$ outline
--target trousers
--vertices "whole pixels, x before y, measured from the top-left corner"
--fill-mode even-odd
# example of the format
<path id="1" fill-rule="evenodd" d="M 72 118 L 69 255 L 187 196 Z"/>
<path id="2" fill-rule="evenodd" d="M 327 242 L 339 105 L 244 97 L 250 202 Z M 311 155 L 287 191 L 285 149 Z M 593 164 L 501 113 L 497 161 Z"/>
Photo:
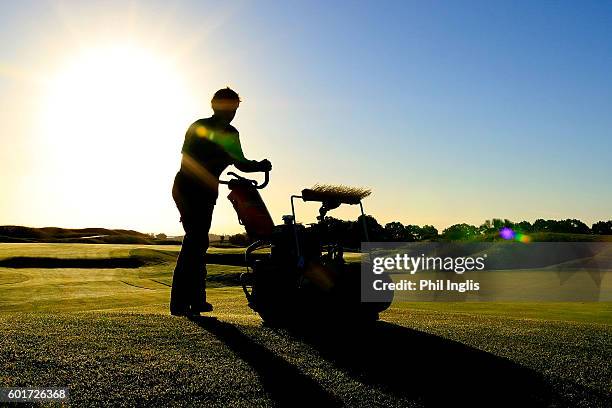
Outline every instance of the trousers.
<path id="1" fill-rule="evenodd" d="M 216 197 L 184 180 L 179 173 L 175 179 L 172 191 L 172 195 L 181 217 L 181 222 L 185 233 L 173 275 L 170 303 L 170 310 L 172 314 L 181 313 L 189 310 L 194 311 L 200 311 L 206 302 L 206 254 L 209 244 L 209 234 Z"/>

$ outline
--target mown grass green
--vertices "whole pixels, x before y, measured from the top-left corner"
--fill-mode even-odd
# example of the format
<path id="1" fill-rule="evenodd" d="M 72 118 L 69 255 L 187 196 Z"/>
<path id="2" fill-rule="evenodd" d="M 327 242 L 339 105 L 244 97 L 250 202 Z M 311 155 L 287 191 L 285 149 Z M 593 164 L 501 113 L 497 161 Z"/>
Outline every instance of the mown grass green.
<path id="1" fill-rule="evenodd" d="M 222 265 L 209 265 L 209 298 L 216 308 L 212 315 L 228 326 L 221 329 L 169 316 L 167 308 L 173 263 L 180 247 L 170 246 L 52 244 L 0 244 L 0 259 L 14 256 L 76 258 L 143 257 L 148 263 L 140 268 L 106 269 L 27 269 L 0 268 L 0 386 L 70 386 L 74 406 L 124 405 L 188 406 L 202 404 L 213 406 L 273 406 L 283 402 L 283 392 L 275 389 L 262 366 L 267 364 L 293 379 L 296 387 L 315 385 L 339 402 L 351 406 L 418 406 L 432 397 L 427 391 L 406 393 L 390 391 L 388 385 L 370 381 L 367 375 L 348 369 L 315 346 L 281 330 L 262 327 L 259 317 L 248 308 L 236 279 L 242 268 Z M 380 318 L 416 334 L 412 337 L 416 343 L 418 333 L 427 333 L 443 341 L 427 352 L 444 352 L 444 347 L 455 343 L 481 351 L 485 356 L 498 357 L 541 375 L 558 396 L 557 406 L 606 406 L 612 378 L 609 357 L 612 353 L 612 303 L 419 303 L 393 304 Z M 249 353 L 263 354 L 261 364 L 249 359 Z M 240 253 L 240 249 L 210 249 L 217 253 Z M 405 344 L 405 350 L 389 350 L 385 352 L 410 352 L 412 344 Z M 407 370 L 411 367 L 394 367 L 391 359 L 388 369 Z"/>

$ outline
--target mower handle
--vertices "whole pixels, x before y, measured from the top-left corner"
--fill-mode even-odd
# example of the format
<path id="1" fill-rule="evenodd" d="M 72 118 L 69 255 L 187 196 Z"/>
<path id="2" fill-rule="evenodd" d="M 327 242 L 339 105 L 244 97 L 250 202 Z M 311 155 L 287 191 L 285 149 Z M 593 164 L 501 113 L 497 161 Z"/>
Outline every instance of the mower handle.
<path id="1" fill-rule="evenodd" d="M 220 185 L 221 184 L 228 184 L 233 180 L 238 180 L 245 181 L 251 183 L 254 187 L 258 189 L 262 189 L 266 187 L 269 182 L 269 171 L 265 171 L 264 174 L 264 179 L 263 183 L 259 184 L 256 180 L 252 180 L 239 175 L 237 173 L 233 172 L 228 172 L 227 175 L 230 176 L 235 177 L 234 179 L 230 180 L 219 180 Z"/>

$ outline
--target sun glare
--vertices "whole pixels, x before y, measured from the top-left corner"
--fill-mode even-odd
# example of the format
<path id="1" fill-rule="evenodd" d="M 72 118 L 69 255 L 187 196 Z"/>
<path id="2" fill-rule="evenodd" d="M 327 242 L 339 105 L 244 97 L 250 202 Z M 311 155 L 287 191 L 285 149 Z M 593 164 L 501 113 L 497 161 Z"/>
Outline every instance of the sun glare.
<path id="1" fill-rule="evenodd" d="M 126 213 L 121 201 L 137 194 L 140 199 L 159 197 L 162 188 L 164 197 L 168 195 L 168 178 L 176 169 L 182 135 L 196 109 L 195 99 L 175 66 L 146 49 L 132 46 L 116 46 L 90 49 L 69 60 L 49 85 L 39 136 L 45 148 L 45 159 L 60 180 L 53 191 L 79 195 L 74 206 L 85 200 L 102 214 L 106 215 L 115 224 L 136 225 L 134 217 L 151 215 Z M 147 210 L 156 211 L 154 205 Z"/>

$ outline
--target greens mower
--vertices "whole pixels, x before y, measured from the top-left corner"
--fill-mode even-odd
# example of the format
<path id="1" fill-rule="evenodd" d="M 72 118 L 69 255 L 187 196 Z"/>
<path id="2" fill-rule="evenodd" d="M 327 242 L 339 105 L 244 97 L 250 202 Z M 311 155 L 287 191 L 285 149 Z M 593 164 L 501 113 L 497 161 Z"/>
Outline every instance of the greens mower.
<path id="1" fill-rule="evenodd" d="M 389 307 L 390 302 L 381 303 L 361 302 L 360 263 L 345 263 L 344 247 L 331 239 L 325 221 L 326 213 L 344 204 L 360 206 L 364 235 L 368 241 L 367 227 L 361 200 L 371 194 L 369 190 L 342 186 L 318 185 L 310 189 L 303 189 L 300 195 L 291 195 L 291 215 L 283 215 L 283 224 L 275 226 L 258 190 L 263 188 L 269 183 L 269 173 L 265 172 L 265 181 L 261 184 L 231 172 L 232 180 L 219 182 L 227 184 L 230 191 L 228 197 L 248 235 L 253 242 L 245 251 L 246 272 L 241 275 L 240 280 L 249 305 L 268 325 L 285 326 L 309 321 L 320 323 L 325 320 L 332 322 L 343 321 L 374 321 L 378 319 L 378 314 Z M 308 202 L 321 202 L 317 223 L 305 226 L 296 221 L 294 201 L 298 199 Z M 265 248 L 269 248 L 269 254 L 261 255 Z"/>

